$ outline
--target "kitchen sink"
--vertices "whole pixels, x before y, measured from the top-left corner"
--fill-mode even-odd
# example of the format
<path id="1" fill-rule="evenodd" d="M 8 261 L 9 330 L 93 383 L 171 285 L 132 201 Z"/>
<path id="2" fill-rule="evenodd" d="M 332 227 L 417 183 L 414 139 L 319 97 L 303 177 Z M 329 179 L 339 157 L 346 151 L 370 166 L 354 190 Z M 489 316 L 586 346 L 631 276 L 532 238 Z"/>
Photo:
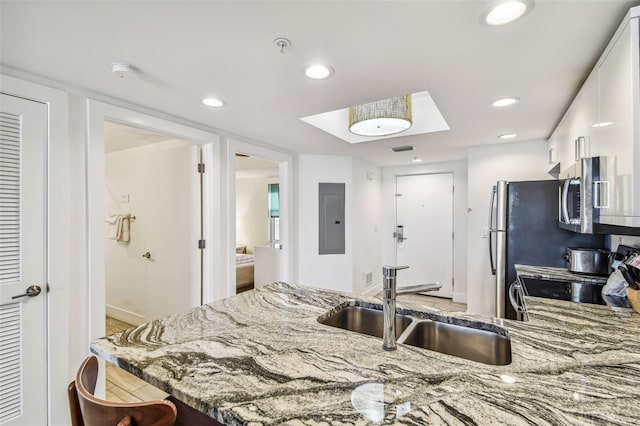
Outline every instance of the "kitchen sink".
<path id="1" fill-rule="evenodd" d="M 468 327 L 445 323 L 430 321 L 419 321 L 401 343 L 426 349 L 490 365 L 507 365 L 511 363 L 511 343 L 509 338 L 492 332 Z"/>
<path id="2" fill-rule="evenodd" d="M 330 316 L 318 321 L 322 324 L 381 338 L 383 337 L 383 325 L 384 321 L 383 314 L 381 310 L 356 306 L 350 306 L 342 309 Z M 396 322 L 396 337 L 399 337 L 412 321 L 411 317 L 403 315 L 396 314 L 395 318 Z"/>

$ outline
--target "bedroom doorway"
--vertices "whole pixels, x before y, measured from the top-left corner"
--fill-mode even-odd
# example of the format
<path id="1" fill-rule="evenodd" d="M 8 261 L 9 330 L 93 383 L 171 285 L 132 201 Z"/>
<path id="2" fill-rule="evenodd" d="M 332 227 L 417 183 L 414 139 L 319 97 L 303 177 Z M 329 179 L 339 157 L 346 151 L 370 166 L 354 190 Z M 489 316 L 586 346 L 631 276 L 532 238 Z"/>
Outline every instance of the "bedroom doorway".
<path id="1" fill-rule="evenodd" d="M 183 311 L 202 304 L 202 252 L 197 241 L 202 240 L 202 184 L 198 166 L 202 161 L 201 147 L 197 144 L 160 133 L 123 124 L 104 121 L 105 214 L 106 236 L 104 244 L 105 262 L 105 309 L 107 317 L 132 325 L 137 325 Z"/>
<path id="2" fill-rule="evenodd" d="M 280 275 L 279 268 L 281 263 L 280 236 L 280 182 L 279 163 L 277 162 L 240 152 L 234 152 L 235 166 L 235 259 L 235 282 L 236 294 L 244 292 L 278 279 Z"/>

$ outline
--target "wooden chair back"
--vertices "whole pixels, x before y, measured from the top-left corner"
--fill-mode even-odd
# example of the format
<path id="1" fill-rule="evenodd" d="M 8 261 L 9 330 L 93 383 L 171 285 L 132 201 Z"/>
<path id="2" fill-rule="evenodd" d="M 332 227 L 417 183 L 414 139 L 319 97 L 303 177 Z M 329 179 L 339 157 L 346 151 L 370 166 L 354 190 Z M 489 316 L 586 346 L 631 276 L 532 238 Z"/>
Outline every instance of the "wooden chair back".
<path id="1" fill-rule="evenodd" d="M 68 386 L 68 394 L 72 426 L 173 426 L 176 420 L 177 411 L 175 406 L 172 402 L 164 400 L 134 403 L 121 403 L 111 402 L 99 399 L 94 396 L 98 373 L 98 360 L 94 355 L 84 361 L 77 373 L 75 381 Z"/>

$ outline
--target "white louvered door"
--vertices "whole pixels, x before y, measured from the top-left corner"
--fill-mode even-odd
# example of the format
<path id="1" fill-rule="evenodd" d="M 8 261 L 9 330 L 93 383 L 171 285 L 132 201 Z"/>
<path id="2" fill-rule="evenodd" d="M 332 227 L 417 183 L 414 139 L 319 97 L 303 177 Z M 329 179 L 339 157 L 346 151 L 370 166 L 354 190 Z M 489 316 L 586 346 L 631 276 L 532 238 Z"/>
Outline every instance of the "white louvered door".
<path id="1" fill-rule="evenodd" d="M 47 425 L 46 305 L 46 158 L 47 136 L 47 108 L 44 104 L 0 93 L 0 425 L 22 426 Z M 25 293 L 30 286 L 39 286 L 43 292 L 36 296 L 14 297 Z"/>

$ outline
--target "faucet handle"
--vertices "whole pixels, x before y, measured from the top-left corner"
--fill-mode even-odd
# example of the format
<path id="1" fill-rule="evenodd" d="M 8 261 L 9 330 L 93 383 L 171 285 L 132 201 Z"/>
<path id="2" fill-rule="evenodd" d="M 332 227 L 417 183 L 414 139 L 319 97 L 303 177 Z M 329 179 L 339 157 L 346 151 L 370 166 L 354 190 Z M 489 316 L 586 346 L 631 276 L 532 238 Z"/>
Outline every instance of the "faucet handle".
<path id="1" fill-rule="evenodd" d="M 381 269 L 383 269 L 383 276 L 388 277 L 395 277 L 396 275 L 396 271 L 409 268 L 409 266 L 405 265 L 403 266 L 385 266 Z"/>

